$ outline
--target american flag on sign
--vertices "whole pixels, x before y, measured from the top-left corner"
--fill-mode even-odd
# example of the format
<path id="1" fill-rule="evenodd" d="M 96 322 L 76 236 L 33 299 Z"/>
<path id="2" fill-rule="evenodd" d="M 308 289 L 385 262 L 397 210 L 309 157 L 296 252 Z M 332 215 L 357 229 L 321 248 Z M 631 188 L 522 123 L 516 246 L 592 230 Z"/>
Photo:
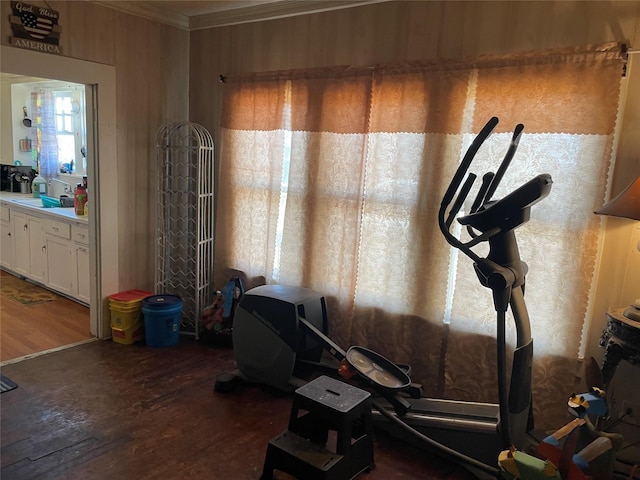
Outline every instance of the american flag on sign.
<path id="1" fill-rule="evenodd" d="M 45 17 L 39 16 L 35 14 L 27 12 L 22 12 L 20 16 L 24 29 L 28 32 L 31 37 L 41 40 L 46 38 L 51 32 L 53 28 L 53 21 Z"/>

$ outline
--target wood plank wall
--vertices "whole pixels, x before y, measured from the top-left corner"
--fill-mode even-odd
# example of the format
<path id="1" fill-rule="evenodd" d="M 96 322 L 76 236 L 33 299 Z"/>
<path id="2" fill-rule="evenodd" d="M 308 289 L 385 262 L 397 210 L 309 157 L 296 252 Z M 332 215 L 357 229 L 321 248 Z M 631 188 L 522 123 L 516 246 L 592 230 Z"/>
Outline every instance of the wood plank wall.
<path id="1" fill-rule="evenodd" d="M 152 288 L 154 277 L 154 240 L 156 193 L 154 136 L 158 126 L 167 121 L 189 119 L 205 126 L 218 138 L 220 109 L 223 87 L 218 80 L 220 74 L 346 64 L 359 65 L 504 52 L 618 41 L 640 48 L 640 1 L 490 1 L 393 1 L 303 16 L 188 32 L 87 2 L 30 0 L 32 4 L 45 6 L 60 12 L 63 31 L 61 41 L 66 56 L 115 66 L 117 83 L 117 141 L 120 206 L 118 210 L 120 282 L 122 288 Z M 619 149 L 629 152 L 640 152 L 640 135 L 635 135 L 640 115 L 640 103 L 629 98 Z M 637 157 L 621 159 L 616 168 L 613 189 L 618 192 L 639 169 Z M 9 22 L 10 2 L 3 0 L 0 4 L 1 43 L 8 46 L 11 29 Z M 629 82 L 640 82 L 640 60 Z M 605 304 L 595 309 L 598 316 L 607 308 Z"/>
<path id="2" fill-rule="evenodd" d="M 119 198 L 118 226 L 119 230 L 119 283 L 122 290 L 131 288 L 152 289 L 154 280 L 155 246 L 154 240 L 156 195 L 155 166 L 155 131 L 165 121 L 188 120 L 189 35 L 187 31 L 148 20 L 88 2 L 70 1 L 35 1 L 26 2 L 43 6 L 60 12 L 61 42 L 64 56 L 115 66 L 117 97 L 117 157 L 119 177 L 117 190 Z M 10 45 L 11 28 L 9 22 L 10 2 L 1 1 L 1 13 L 2 45 Z"/>
<path id="3" fill-rule="evenodd" d="M 303 16 L 191 32 L 190 118 L 208 128 L 219 139 L 219 117 L 224 86 L 218 80 L 220 74 L 238 73 L 337 65 L 368 65 L 438 58 L 456 58 L 482 54 L 566 47 L 616 41 L 640 48 L 640 1 L 393 1 Z M 629 89 L 618 149 L 620 153 L 613 176 L 612 193 L 618 193 L 640 172 L 640 55 L 636 55 L 634 68 L 628 77 Z M 599 357 L 603 354 L 598 346 L 599 335 L 606 323 L 604 313 L 615 301 L 630 302 L 634 299 L 620 299 L 622 276 L 614 273 L 624 271 L 627 259 L 620 256 L 620 244 L 629 245 L 618 237 L 604 242 L 601 272 L 595 294 L 586 354 Z M 640 271 L 630 283 L 640 284 Z M 632 234 L 630 229 L 624 231 L 623 238 Z"/>
<path id="4" fill-rule="evenodd" d="M 482 54 L 564 47 L 612 41 L 625 41 L 640 46 L 640 2 L 526 1 L 392 1 L 346 9 L 268 21 L 195 31 L 191 35 L 191 119 L 216 130 L 223 86 L 217 82 L 219 75 L 223 74 L 335 65 L 365 65 L 437 58 L 457 58 Z"/>

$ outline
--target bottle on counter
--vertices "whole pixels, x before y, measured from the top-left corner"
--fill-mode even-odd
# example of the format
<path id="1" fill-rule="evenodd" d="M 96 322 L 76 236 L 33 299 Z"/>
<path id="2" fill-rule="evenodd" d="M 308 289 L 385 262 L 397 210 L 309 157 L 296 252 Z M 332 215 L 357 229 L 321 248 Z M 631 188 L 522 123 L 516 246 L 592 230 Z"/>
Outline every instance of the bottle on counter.
<path id="1" fill-rule="evenodd" d="M 85 211 L 85 207 L 87 200 L 87 189 L 81 184 L 77 184 L 76 189 L 74 195 L 74 207 L 76 215 L 83 216 Z"/>
<path id="2" fill-rule="evenodd" d="M 40 175 L 36 175 L 32 182 L 31 186 L 33 197 L 39 198 L 42 195 L 47 195 L 48 189 L 48 185 L 46 180 Z"/>

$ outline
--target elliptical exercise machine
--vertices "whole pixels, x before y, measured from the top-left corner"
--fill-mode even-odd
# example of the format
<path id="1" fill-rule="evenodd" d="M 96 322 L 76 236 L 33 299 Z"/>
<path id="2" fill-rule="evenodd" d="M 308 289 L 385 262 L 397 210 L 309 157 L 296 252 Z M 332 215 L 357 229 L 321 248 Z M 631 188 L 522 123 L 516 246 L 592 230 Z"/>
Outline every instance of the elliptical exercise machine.
<path id="1" fill-rule="evenodd" d="M 473 140 L 443 197 L 438 216 L 440 229 L 448 242 L 473 260 L 475 272 L 482 285 L 491 289 L 497 317 L 498 404 L 455 401 L 421 398 L 419 389 L 411 383 L 406 369 L 365 348 L 353 346 L 345 352 L 326 336 L 326 307 L 323 297 L 308 289 L 272 285 L 259 287 L 246 291 L 234 318 L 233 343 L 238 370 L 218 377 L 215 390 L 227 391 L 235 379 L 239 378 L 280 388 L 299 383 L 293 376 L 297 364 L 319 364 L 322 352 L 326 351 L 355 371 L 380 397 L 372 403 L 380 414 L 376 425 L 404 437 L 408 435 L 467 465 L 478 475 L 498 477 L 497 459 L 500 452 L 514 445 L 522 449 L 528 429 L 532 428 L 531 399 L 531 375 L 533 348 L 529 319 L 524 299 L 524 289 L 527 266 L 520 258 L 514 230 L 529 220 L 531 207 L 548 195 L 552 182 L 550 175 L 540 174 L 500 200 L 492 199 L 517 149 L 523 129 L 522 125 L 516 126 L 507 152 L 496 173 L 486 172 L 468 214 L 457 218 L 472 239 L 464 242 L 451 233 L 451 227 L 462 207 L 477 177 L 472 172 L 463 180 L 478 150 L 499 123 L 493 116 Z M 506 313 L 510 306 L 516 330 L 516 342 L 511 369 L 511 382 L 507 386 Z M 490 251 L 484 259 L 474 252 L 472 247 L 488 241 Z"/>
<path id="2" fill-rule="evenodd" d="M 533 355 L 533 343 L 528 313 L 524 299 L 525 279 L 528 267 L 520 258 L 514 230 L 529 220 L 531 207 L 549 194 L 553 179 L 547 174 L 538 175 L 500 200 L 492 199 L 516 152 L 524 127 L 520 124 L 515 127 L 508 150 L 497 171 L 485 174 L 468 214 L 457 217 L 477 177 L 472 172 L 464 179 L 477 152 L 498 124 L 498 118 L 492 117 L 476 137 L 467 151 L 442 199 L 438 217 L 440 229 L 448 242 L 473 260 L 475 272 L 481 284 L 491 289 L 497 318 L 497 381 L 499 404 L 494 404 L 428 399 L 411 400 L 411 409 L 402 420 L 408 427 L 402 431 L 417 430 L 430 438 L 424 440 L 477 470 L 496 476 L 499 472 L 494 468 L 498 452 L 514 447 L 523 448 L 528 433 L 533 427 L 531 400 L 531 374 Z M 511 307 L 516 333 L 516 341 L 511 368 L 511 382 L 507 385 L 506 325 L 506 311 Z M 455 218 L 469 233 L 470 240 L 464 242 L 450 232 Z M 472 248 L 482 242 L 489 242 L 489 253 L 483 259 Z"/>

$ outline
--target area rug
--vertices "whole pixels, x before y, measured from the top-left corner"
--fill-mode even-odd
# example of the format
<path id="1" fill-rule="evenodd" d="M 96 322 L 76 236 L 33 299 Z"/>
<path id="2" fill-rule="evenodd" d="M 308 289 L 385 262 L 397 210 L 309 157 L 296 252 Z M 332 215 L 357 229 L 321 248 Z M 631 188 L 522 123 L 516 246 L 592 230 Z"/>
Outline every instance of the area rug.
<path id="1" fill-rule="evenodd" d="M 16 388 L 17 388 L 17 384 L 16 384 L 8 378 L 3 375 L 0 375 L 0 393 L 4 393 L 12 390 Z"/>
<path id="2" fill-rule="evenodd" d="M 29 282 L 18 278 L 12 275 L 3 274 L 0 278 L 0 294 L 24 305 L 31 305 L 43 303 L 55 300 L 59 297 L 56 294 Z"/>

